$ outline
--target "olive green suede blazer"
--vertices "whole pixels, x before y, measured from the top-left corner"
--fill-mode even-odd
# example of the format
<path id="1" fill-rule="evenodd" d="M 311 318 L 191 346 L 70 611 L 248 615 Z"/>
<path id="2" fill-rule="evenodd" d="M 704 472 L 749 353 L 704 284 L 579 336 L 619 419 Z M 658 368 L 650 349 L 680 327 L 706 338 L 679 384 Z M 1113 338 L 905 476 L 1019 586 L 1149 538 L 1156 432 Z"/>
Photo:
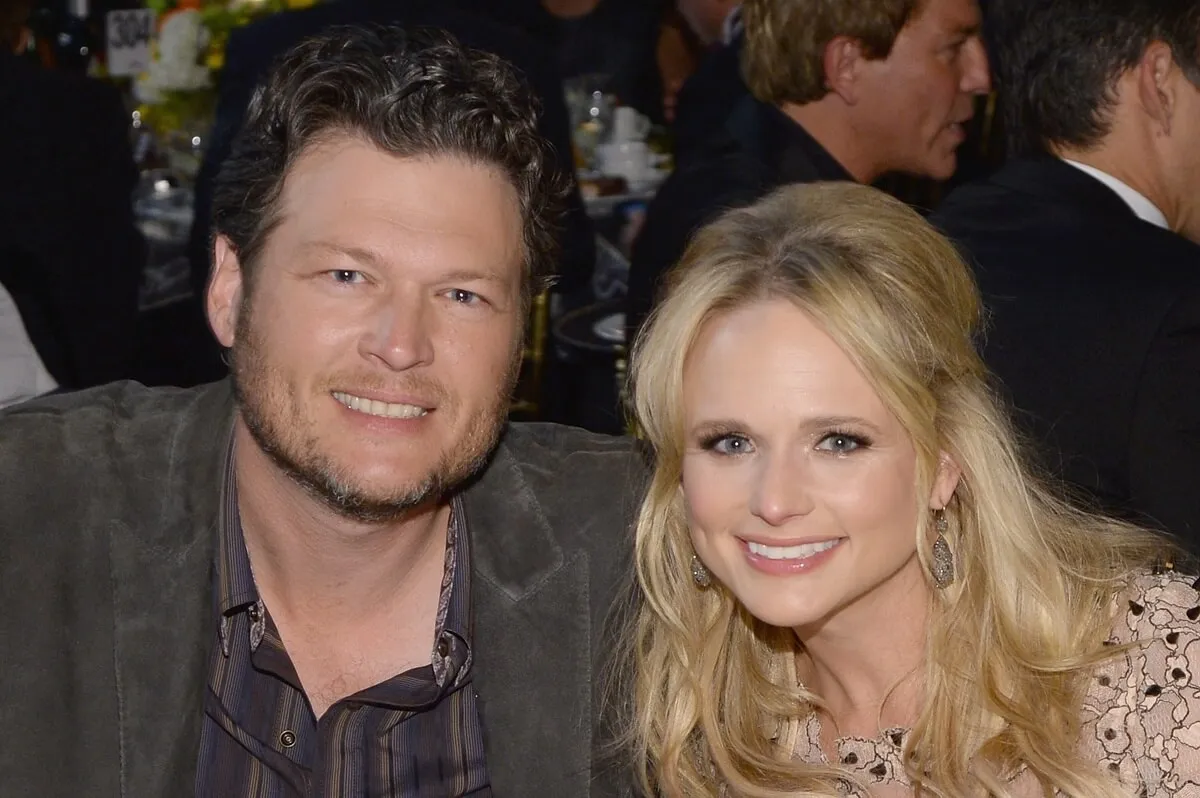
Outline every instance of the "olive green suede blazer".
<path id="1" fill-rule="evenodd" d="M 193 787 L 209 650 L 214 641 L 213 552 L 223 461 L 235 409 L 230 386 L 225 382 L 194 389 L 149 389 L 129 382 L 36 401 L 0 413 L 0 735 L 0 795 L 152 798 L 191 795 Z M 603 764 L 598 751 L 604 736 L 600 665 L 611 646 L 608 609 L 629 578 L 632 516 L 644 481 L 645 466 L 630 442 L 552 425 L 511 425 L 485 472 L 462 494 L 472 544 L 475 684 L 480 696 L 493 793 L 501 798 L 621 795 L 627 786 Z"/>

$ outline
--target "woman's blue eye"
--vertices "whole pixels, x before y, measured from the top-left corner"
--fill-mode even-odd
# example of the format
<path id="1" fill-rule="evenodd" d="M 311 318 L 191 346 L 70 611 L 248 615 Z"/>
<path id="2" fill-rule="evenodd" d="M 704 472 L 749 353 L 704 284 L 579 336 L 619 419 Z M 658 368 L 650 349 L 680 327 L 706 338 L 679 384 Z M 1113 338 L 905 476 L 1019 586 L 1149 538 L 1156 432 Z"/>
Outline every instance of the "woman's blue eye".
<path id="1" fill-rule="evenodd" d="M 739 455 L 748 453 L 753 451 L 753 446 L 748 438 L 740 435 L 720 435 L 705 442 L 704 448 L 722 455 Z"/>
<path id="2" fill-rule="evenodd" d="M 818 443 L 816 449 L 842 454 L 851 452 L 868 445 L 868 441 L 858 436 L 845 433 L 832 433 L 823 437 Z"/>

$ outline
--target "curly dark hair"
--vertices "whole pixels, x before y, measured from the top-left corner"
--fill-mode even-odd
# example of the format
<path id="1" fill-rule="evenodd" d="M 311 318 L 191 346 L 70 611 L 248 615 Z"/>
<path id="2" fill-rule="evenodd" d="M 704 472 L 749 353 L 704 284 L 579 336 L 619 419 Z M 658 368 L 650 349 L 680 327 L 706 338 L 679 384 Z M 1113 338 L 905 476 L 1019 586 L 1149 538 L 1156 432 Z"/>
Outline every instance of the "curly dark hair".
<path id="1" fill-rule="evenodd" d="M 496 167 L 509 179 L 520 197 L 525 255 L 524 296 L 551 270 L 557 251 L 556 227 L 565 187 L 549 146 L 536 130 L 538 103 L 513 67 L 496 56 L 464 47 L 445 31 L 384 26 L 339 26 L 305 41 L 282 56 L 253 95 L 244 124 L 214 184 L 213 233 L 227 236 L 251 283 L 267 237 L 280 220 L 279 200 L 285 178 L 298 157 L 333 134 L 359 135 L 384 151 L 403 157 L 452 155 Z"/>
<path id="2" fill-rule="evenodd" d="M 1010 151 L 1014 154 L 1042 153 L 1063 145 L 1085 150 L 1099 143 L 1111 131 L 1111 114 L 1115 100 L 1113 88 L 1120 76 L 1137 65 L 1149 44 L 1159 40 L 1170 46 L 1174 59 L 1192 83 L 1200 85 L 1200 4 L 1194 0 L 988 0 L 985 27 L 999 91 Z"/>

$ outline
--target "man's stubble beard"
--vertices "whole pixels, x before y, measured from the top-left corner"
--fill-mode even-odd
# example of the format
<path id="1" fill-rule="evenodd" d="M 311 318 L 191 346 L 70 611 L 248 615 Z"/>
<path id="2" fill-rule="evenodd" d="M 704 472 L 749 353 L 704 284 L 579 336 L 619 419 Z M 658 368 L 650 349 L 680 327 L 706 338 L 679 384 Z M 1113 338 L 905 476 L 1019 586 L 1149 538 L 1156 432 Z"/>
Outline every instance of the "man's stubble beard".
<path id="1" fill-rule="evenodd" d="M 307 493 L 342 518 L 364 524 L 383 524 L 402 520 L 423 508 L 436 506 L 447 500 L 482 470 L 490 458 L 505 426 L 509 398 L 514 390 L 520 367 L 520 347 L 515 347 L 507 371 L 488 405 L 471 421 L 464 437 L 448 446 L 441 460 L 416 484 L 398 486 L 388 493 L 372 495 L 364 486 L 354 484 L 353 476 L 322 452 L 318 433 L 303 413 L 303 406 L 287 389 L 286 378 L 269 362 L 263 341 L 250 321 L 249 301 L 244 301 L 239 314 L 235 342 L 230 354 L 230 365 L 235 395 L 242 420 L 258 446 L 278 468 Z"/>

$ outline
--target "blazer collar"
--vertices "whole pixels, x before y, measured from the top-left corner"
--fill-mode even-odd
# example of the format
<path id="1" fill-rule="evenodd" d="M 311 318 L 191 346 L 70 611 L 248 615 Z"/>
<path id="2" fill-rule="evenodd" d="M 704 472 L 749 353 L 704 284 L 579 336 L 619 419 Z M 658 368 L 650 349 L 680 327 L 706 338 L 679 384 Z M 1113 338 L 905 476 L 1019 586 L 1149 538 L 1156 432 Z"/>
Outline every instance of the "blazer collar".
<path id="1" fill-rule="evenodd" d="M 593 663 L 589 569 L 585 553 L 566 558 L 543 508 L 522 473 L 522 467 L 509 448 L 502 443 L 485 473 L 464 496 L 464 514 L 474 557 L 475 672 L 473 678 L 482 708 L 489 773 L 496 796 L 553 795 L 588 796 L 592 763 L 592 705 Z"/>
<path id="2" fill-rule="evenodd" d="M 211 576 L 222 460 L 232 423 L 232 395 L 226 381 L 201 389 L 174 432 L 168 474 L 151 476 L 159 492 L 160 517 L 134 527 L 115 521 L 109 543 L 114 605 L 115 670 L 118 698 L 122 796 L 174 795 L 192 792 L 199 744 L 208 656 L 214 629 Z"/>
<path id="3" fill-rule="evenodd" d="M 1139 218 L 1118 194 L 1095 178 L 1053 156 L 1038 156 L 1017 158 L 1009 161 L 991 179 L 995 183 L 1026 194 L 1048 198 L 1053 202 L 1083 209 L 1090 215 L 1128 222 Z"/>
<path id="4" fill-rule="evenodd" d="M 761 102 L 751 96 L 745 96 L 735 105 L 725 123 L 725 131 L 736 143 L 740 149 L 768 168 L 776 185 L 800 182 L 835 181 L 855 182 L 853 176 L 801 125 L 775 106 Z"/>

